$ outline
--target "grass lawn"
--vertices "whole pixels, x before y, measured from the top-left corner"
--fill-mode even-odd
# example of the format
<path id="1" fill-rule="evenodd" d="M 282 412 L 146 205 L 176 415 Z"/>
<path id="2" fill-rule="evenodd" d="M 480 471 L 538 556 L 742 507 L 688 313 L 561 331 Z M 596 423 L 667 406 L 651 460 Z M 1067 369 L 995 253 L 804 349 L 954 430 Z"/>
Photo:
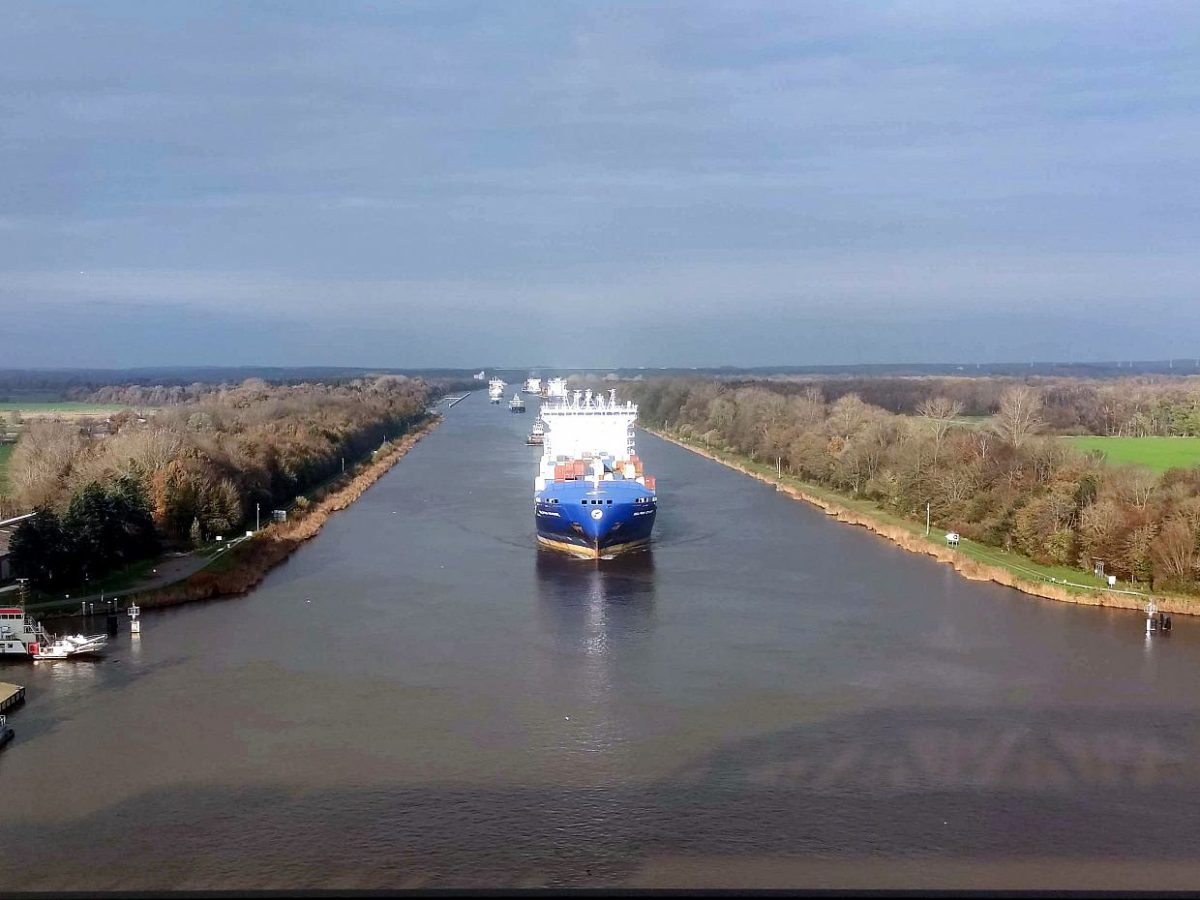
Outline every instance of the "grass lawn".
<path id="1" fill-rule="evenodd" d="M 1189 468 L 1200 464 L 1200 438 L 1188 437 L 1130 437 L 1074 436 L 1066 439 L 1077 449 L 1084 452 L 1101 451 L 1109 464 L 1137 464 L 1159 471 L 1177 467 Z"/>
<path id="2" fill-rule="evenodd" d="M 966 427 L 975 429 L 983 427 L 992 421 L 993 417 L 989 415 L 972 416 L 964 415 L 960 415 L 953 420 L 955 424 Z"/>
<path id="3" fill-rule="evenodd" d="M 110 415 L 131 407 L 112 404 L 96 404 L 72 401 L 34 402 L 12 401 L 0 402 L 0 415 L 18 411 L 23 416 L 69 415 L 74 416 L 101 416 Z"/>
<path id="4" fill-rule="evenodd" d="M 0 495 L 6 494 L 8 486 L 8 467 L 11 456 L 16 444 L 0 444 Z"/>

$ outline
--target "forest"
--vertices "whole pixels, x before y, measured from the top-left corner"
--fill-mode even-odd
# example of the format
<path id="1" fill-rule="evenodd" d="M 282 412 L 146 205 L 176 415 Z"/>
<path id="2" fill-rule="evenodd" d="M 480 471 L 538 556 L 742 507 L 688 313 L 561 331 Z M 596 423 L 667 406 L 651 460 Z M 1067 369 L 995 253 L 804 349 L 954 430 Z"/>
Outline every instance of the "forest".
<path id="1" fill-rule="evenodd" d="M 1027 385 L 1037 392 L 1046 429 L 1059 434 L 1088 434 L 1108 436 L 1200 436 L 1200 377 L 1177 377 L 1147 376 L 1106 380 L 1059 377 L 1020 378 L 1010 377 L 925 377 L 917 378 L 861 377 L 812 378 L 763 381 L 744 380 L 727 382 L 733 387 L 764 386 L 783 395 L 803 395 L 816 387 L 824 399 L 831 402 L 852 393 L 867 403 L 895 413 L 914 414 L 920 404 L 937 395 L 961 404 L 961 415 L 971 417 L 990 416 L 999 409 L 1001 395 L 1012 386 Z"/>
<path id="2" fill-rule="evenodd" d="M 1194 593 L 1200 590 L 1200 467 L 1176 468 L 1159 474 L 1139 466 L 1107 465 L 1101 456 L 1076 451 L 1058 435 L 1072 433 L 1120 435 L 1195 435 L 1200 433 L 1200 379 L 1109 381 L 921 378 L 724 384 L 709 380 L 665 379 L 626 384 L 622 393 L 638 403 L 641 423 L 694 441 L 781 466 L 792 476 L 865 500 L 906 518 L 924 518 L 927 502 L 936 525 L 989 545 L 1022 553 L 1038 562 L 1092 570 L 1096 560 L 1103 560 L 1106 572 L 1149 587 Z M 990 417 L 985 421 L 971 421 L 969 414 Z"/>
<path id="3" fill-rule="evenodd" d="M 17 508 L 38 513 L 17 528 L 10 545 L 14 571 L 42 586 L 75 584 L 158 552 L 161 547 L 189 548 L 239 529 L 260 507 L 264 514 L 294 502 L 306 492 L 340 472 L 344 461 L 354 462 L 424 420 L 432 389 L 426 382 L 401 376 L 381 376 L 334 384 L 273 385 L 251 378 L 236 386 L 196 385 L 166 389 L 179 392 L 153 413 L 140 416 L 128 410 L 112 416 L 102 437 L 71 421 L 28 422 L 11 456 L 8 489 Z M 132 387 L 103 390 L 108 399 L 129 402 L 156 388 Z"/>

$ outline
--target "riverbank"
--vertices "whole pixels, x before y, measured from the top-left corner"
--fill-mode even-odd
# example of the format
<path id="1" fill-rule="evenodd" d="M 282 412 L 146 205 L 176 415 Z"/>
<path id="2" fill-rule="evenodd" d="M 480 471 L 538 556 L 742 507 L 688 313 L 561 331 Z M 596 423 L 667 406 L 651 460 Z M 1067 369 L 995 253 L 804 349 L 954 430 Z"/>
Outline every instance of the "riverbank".
<path id="1" fill-rule="evenodd" d="M 253 536 L 215 559 L 213 563 L 180 582 L 158 589 L 132 595 L 128 599 L 145 609 L 241 595 L 255 588 L 274 567 L 285 561 L 301 544 L 315 536 L 333 514 L 347 508 L 406 455 L 413 446 L 441 422 L 439 415 L 391 443 L 386 450 L 358 468 L 344 481 L 338 479 L 311 498 L 306 506 L 289 514 L 289 521 L 265 526 Z"/>
<path id="2" fill-rule="evenodd" d="M 1041 565 L 1024 557 L 963 539 L 957 548 L 946 546 L 942 530 L 925 536 L 923 525 L 891 514 L 868 501 L 860 501 L 785 475 L 780 477 L 770 468 L 731 452 L 700 446 L 680 436 L 656 429 L 645 429 L 662 439 L 775 487 L 781 492 L 818 507 L 840 522 L 864 527 L 908 551 L 931 556 L 951 566 L 968 580 L 993 582 L 1035 596 L 1069 603 L 1135 610 L 1143 610 L 1148 596 L 1142 592 L 1107 589 L 1088 573 Z M 1200 615 L 1200 599 L 1181 595 L 1155 594 L 1154 600 L 1160 610 L 1171 614 Z"/>

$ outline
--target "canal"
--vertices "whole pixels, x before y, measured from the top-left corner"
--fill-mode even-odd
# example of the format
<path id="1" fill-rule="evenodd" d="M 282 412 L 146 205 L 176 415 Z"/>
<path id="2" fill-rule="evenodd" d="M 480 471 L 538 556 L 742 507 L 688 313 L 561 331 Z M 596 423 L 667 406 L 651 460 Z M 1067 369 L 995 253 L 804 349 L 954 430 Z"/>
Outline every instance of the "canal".
<path id="1" fill-rule="evenodd" d="M 595 564 L 535 548 L 531 481 L 540 449 L 523 443 L 535 410 L 516 416 L 478 392 L 446 413 L 446 421 L 368 492 L 246 597 L 146 613 L 140 640 L 123 631 L 103 661 L 0 665 L 0 679 L 28 685 L 28 703 L 11 718 L 18 737 L 0 756 L 0 869 L 5 887 L 48 890 L 511 886 L 1072 887 L 1191 888 L 1200 876 L 1193 837 L 1200 826 L 1200 625 L 1178 616 L 1173 634 L 1147 641 L 1137 615 L 1054 603 L 963 578 L 718 465 L 643 433 L 638 450 L 658 482 L 662 508 L 651 549 Z"/>

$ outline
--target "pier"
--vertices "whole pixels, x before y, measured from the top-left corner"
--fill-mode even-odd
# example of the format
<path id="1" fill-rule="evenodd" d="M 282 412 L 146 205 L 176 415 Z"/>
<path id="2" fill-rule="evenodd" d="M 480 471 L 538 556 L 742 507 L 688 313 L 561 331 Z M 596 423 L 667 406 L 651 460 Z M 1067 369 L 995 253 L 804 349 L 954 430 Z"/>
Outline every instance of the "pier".
<path id="1" fill-rule="evenodd" d="M 456 398 L 447 398 L 449 402 L 448 403 L 447 408 L 452 408 L 458 403 L 466 399 L 472 392 L 468 391 L 461 396 Z"/>
<path id="2" fill-rule="evenodd" d="M 0 713 L 4 713 L 7 710 L 25 701 L 25 687 L 8 683 L 0 682 Z"/>

